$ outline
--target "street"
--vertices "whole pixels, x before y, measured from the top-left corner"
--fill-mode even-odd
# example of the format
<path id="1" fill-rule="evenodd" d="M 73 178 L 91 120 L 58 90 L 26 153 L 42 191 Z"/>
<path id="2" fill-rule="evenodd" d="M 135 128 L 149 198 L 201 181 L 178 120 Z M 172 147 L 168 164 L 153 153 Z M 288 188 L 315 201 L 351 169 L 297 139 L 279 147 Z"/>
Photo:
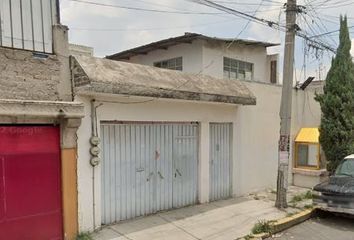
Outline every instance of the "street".
<path id="1" fill-rule="evenodd" d="M 338 239 L 343 240 L 354 240 L 354 219 L 352 219 L 340 216 L 335 216 L 331 214 L 322 214 L 318 217 L 314 218 L 276 235 L 269 239 L 286 240 L 290 239 L 293 240 L 328 240 Z"/>

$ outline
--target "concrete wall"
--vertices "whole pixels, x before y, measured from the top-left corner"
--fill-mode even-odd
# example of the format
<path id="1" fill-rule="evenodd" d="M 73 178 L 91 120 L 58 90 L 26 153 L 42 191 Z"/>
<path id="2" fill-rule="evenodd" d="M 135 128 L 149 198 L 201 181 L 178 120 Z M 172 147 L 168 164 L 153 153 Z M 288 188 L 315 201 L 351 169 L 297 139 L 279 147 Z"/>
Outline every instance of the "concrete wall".
<path id="1" fill-rule="evenodd" d="M 7 99 L 30 100 L 65 101 L 69 101 L 72 99 L 68 49 L 67 40 L 67 28 L 56 24 L 53 28 L 53 35 L 55 40 L 54 45 L 54 50 L 57 55 L 46 55 L 42 57 L 35 56 L 31 51 L 19 50 L 7 48 L 0 48 L 0 99 Z"/>

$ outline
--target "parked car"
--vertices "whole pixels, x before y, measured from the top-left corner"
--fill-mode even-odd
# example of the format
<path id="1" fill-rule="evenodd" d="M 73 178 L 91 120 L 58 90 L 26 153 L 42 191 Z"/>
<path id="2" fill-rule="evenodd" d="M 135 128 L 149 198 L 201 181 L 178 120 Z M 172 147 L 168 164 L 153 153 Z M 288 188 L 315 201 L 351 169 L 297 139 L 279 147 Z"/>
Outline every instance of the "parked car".
<path id="1" fill-rule="evenodd" d="M 345 157 L 341 163 L 340 163 L 335 172 L 334 175 L 330 176 L 329 180 L 325 182 L 319 184 L 314 187 L 313 192 L 314 199 L 313 200 L 315 205 L 322 210 L 353 215 L 354 215 L 354 153 L 352 155 Z"/>

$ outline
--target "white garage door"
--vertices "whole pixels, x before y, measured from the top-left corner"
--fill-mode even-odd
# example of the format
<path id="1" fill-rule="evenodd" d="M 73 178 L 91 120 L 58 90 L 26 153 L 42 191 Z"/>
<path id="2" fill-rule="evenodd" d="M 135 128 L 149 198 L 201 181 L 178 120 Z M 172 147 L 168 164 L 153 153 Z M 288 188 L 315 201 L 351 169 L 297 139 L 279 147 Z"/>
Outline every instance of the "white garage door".
<path id="1" fill-rule="evenodd" d="M 211 123 L 210 126 L 210 201 L 214 201 L 231 197 L 232 189 L 232 124 L 226 123 Z"/>
<path id="2" fill-rule="evenodd" d="M 195 204 L 197 200 L 198 158 L 198 125 L 181 123 L 175 124 L 160 124 L 155 123 L 137 124 L 125 123 L 121 124 L 103 123 L 101 129 L 103 159 L 102 168 L 102 224 L 108 224 L 169 209 Z"/>

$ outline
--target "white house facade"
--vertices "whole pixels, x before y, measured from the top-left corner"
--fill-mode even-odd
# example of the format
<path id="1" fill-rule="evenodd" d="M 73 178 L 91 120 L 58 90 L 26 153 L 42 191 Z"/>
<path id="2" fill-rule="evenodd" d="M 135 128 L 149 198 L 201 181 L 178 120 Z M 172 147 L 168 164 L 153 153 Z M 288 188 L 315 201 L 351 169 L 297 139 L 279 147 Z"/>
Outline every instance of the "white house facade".
<path id="1" fill-rule="evenodd" d="M 78 131 L 78 210 L 80 231 L 91 231 L 105 225 L 170 209 L 243 195 L 262 189 L 275 187 L 278 159 L 279 115 L 281 92 L 277 71 L 277 55 L 267 55 L 267 48 L 276 44 L 241 40 L 229 47 L 230 41 L 189 34 L 185 36 L 165 40 L 110 56 L 106 59 L 78 56 L 72 59 L 72 71 L 75 100 L 85 105 L 85 116 Z M 293 139 L 301 128 L 318 126 L 320 118 L 319 106 L 313 99 L 316 92 L 309 89 L 305 91 L 294 89 L 293 102 L 292 135 Z M 238 51 L 240 55 L 235 55 L 232 51 Z M 292 170 L 289 175 L 292 182 Z"/>

